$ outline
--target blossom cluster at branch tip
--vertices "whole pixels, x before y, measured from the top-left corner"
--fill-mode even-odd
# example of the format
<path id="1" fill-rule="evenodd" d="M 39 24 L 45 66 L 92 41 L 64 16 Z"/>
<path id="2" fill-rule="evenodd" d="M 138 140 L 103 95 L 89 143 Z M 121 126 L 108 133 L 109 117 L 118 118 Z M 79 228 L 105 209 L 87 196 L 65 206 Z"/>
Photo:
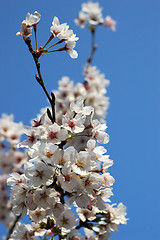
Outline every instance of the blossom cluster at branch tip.
<path id="1" fill-rule="evenodd" d="M 41 17 L 40 12 L 39 14 L 36 10 L 33 15 L 32 13 L 31 15 L 29 12 L 26 16 L 26 17 L 25 21 L 24 19 L 22 23 L 20 32 L 16 32 L 18 33 L 15 35 L 20 36 L 21 36 L 25 38 L 29 38 L 32 33 L 32 28 L 30 27 L 35 26 L 36 26 L 40 20 Z"/>
<path id="2" fill-rule="evenodd" d="M 59 21 L 58 17 L 55 16 L 52 22 L 52 27 L 51 25 L 50 30 L 54 37 L 57 37 L 63 41 L 65 41 L 65 49 L 69 54 L 71 57 L 72 58 L 77 58 L 78 56 L 78 55 L 77 51 L 73 49 L 75 47 L 76 43 L 76 42 L 79 38 L 73 32 L 73 30 L 70 30 L 68 25 L 67 24 L 67 23 L 60 24 Z"/>
<path id="3" fill-rule="evenodd" d="M 75 23 L 82 28 L 84 28 L 87 24 L 88 23 L 91 25 L 95 26 L 99 25 L 103 25 L 108 27 L 113 31 L 117 30 L 116 29 L 116 24 L 117 24 L 115 20 L 114 20 L 109 16 L 107 16 L 104 20 L 102 13 L 102 8 L 100 7 L 98 2 L 93 2 L 89 1 L 88 3 L 84 3 L 82 4 L 82 8 L 80 12 L 79 13 L 78 17 L 75 19 Z"/>
<path id="4" fill-rule="evenodd" d="M 72 58 L 77 58 L 78 56 L 78 54 L 76 50 L 74 50 L 74 48 L 76 44 L 76 42 L 79 38 L 73 32 L 73 30 L 69 29 L 69 27 L 67 24 L 67 23 L 60 24 L 59 21 L 58 17 L 54 16 L 56 17 L 53 18 L 52 25 L 50 28 L 51 34 L 52 32 L 53 37 L 57 37 L 60 39 L 61 39 L 59 43 L 65 42 L 65 46 L 57 50 L 57 51 L 61 51 L 65 50 L 70 56 Z M 21 36 L 25 39 L 29 38 L 31 36 L 32 32 L 32 27 L 33 25 L 35 32 L 36 30 L 36 26 L 40 20 L 41 16 L 36 10 L 33 14 L 28 13 L 25 20 L 23 20 L 20 32 L 17 32 L 16 36 Z M 48 52 L 48 50 L 41 48 L 42 53 Z M 55 46 L 57 44 L 56 42 Z"/>

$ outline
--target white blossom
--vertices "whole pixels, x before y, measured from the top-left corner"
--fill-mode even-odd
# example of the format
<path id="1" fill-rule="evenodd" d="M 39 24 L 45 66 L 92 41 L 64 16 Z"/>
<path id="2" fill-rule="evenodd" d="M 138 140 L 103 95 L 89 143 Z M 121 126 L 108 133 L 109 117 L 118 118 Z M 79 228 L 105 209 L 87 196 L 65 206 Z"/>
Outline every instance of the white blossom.
<path id="1" fill-rule="evenodd" d="M 80 112 L 79 114 L 78 114 L 73 118 L 69 119 L 71 118 L 67 115 L 69 114 L 65 114 L 63 117 L 62 121 L 64 128 L 68 130 L 73 133 L 79 133 L 83 131 L 85 127 L 83 124 L 85 120 L 85 119 Z"/>
<path id="2" fill-rule="evenodd" d="M 99 3 L 89 2 L 87 3 L 83 3 L 82 6 L 82 11 L 88 14 L 88 20 L 90 24 L 96 25 L 103 22 L 102 10 L 103 9 L 99 7 Z"/>
<path id="3" fill-rule="evenodd" d="M 56 220 L 58 226 L 68 229 L 71 229 L 75 227 L 78 221 L 79 220 L 75 217 L 73 212 L 69 209 L 65 209 L 65 210 Z"/>
<path id="4" fill-rule="evenodd" d="M 103 25 L 109 27 L 112 31 L 116 31 L 116 24 L 118 23 L 109 16 L 106 16 L 105 21 L 104 19 Z"/>
<path id="5" fill-rule="evenodd" d="M 16 32 L 18 33 L 15 35 L 20 36 L 21 36 L 25 38 L 29 38 L 32 33 L 32 29 L 33 28 L 29 27 L 28 26 L 24 20 L 22 23 L 20 32 Z"/>
<path id="6" fill-rule="evenodd" d="M 71 58 L 77 58 L 78 56 L 78 55 L 77 51 L 73 49 L 75 47 L 76 43 L 75 41 L 68 40 L 65 45 L 65 50 L 67 51 Z"/>
<path id="7" fill-rule="evenodd" d="M 37 22 L 39 22 L 41 17 L 40 13 L 39 13 L 36 11 L 35 10 L 34 14 L 27 13 L 29 14 L 26 15 L 26 19 L 24 20 L 27 26 L 33 26 L 37 24 L 39 23 Z"/>
<path id="8" fill-rule="evenodd" d="M 15 240 L 19 239 L 17 240 L 31 240 L 33 239 L 32 234 L 29 233 L 31 233 L 33 229 L 32 229 L 31 225 L 27 224 L 25 224 L 17 223 L 16 228 L 12 235 L 11 234 L 11 239 Z"/>
<path id="9" fill-rule="evenodd" d="M 87 14 L 83 13 L 85 12 L 80 11 L 78 17 L 74 20 L 76 24 L 77 25 L 81 27 L 82 28 L 84 28 L 86 25 L 88 18 Z"/>
<path id="10" fill-rule="evenodd" d="M 50 184 L 53 182 L 54 169 L 51 167 L 47 165 L 38 159 L 33 163 L 29 162 L 25 165 L 24 171 L 26 176 L 29 180 L 30 184 L 34 186 L 35 187 L 39 187 L 43 184 L 49 185 Z"/>

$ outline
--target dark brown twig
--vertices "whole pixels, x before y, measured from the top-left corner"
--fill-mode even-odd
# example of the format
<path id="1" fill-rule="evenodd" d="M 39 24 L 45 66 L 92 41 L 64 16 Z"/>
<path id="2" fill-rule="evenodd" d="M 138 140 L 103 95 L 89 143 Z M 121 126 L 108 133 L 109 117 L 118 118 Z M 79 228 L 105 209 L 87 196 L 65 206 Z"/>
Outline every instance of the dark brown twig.
<path id="1" fill-rule="evenodd" d="M 34 51 L 31 44 L 31 40 L 29 37 L 28 39 L 24 39 L 24 40 L 27 45 L 29 50 L 33 57 L 34 61 L 35 62 L 38 74 L 39 75 L 35 75 L 35 77 L 38 83 L 40 84 L 44 91 L 51 105 L 52 113 L 51 115 L 49 108 L 47 111 L 48 116 L 53 124 L 56 120 L 55 115 L 55 96 L 52 91 L 51 96 L 51 98 L 44 84 L 41 73 L 40 68 L 40 64 L 38 60 L 39 56 L 40 58 L 41 53 L 39 52 Z"/>
<path id="2" fill-rule="evenodd" d="M 17 223 L 19 220 L 21 216 L 20 214 L 19 216 L 17 216 L 12 226 L 9 231 L 8 236 L 6 240 L 9 240 L 11 236 L 11 235 L 13 232 Z"/>
<path id="3" fill-rule="evenodd" d="M 92 42 L 91 53 L 87 61 L 88 64 L 90 65 L 93 59 L 94 54 L 96 49 L 97 49 L 97 45 L 95 43 L 95 34 L 96 28 L 92 26 L 91 25 L 90 29 L 92 36 Z"/>

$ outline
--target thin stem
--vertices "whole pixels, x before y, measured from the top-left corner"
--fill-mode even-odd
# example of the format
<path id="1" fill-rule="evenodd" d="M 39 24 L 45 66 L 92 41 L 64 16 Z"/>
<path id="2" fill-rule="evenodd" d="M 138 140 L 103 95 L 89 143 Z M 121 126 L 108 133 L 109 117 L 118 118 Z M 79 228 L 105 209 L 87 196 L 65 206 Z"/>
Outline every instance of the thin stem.
<path id="1" fill-rule="evenodd" d="M 35 37 L 36 49 L 37 50 L 38 49 L 37 40 L 37 30 L 36 25 L 34 25 L 34 29 Z"/>
<path id="2" fill-rule="evenodd" d="M 53 50 L 51 51 L 46 52 L 49 53 L 60 51 L 58 50 Z"/>
<path id="3" fill-rule="evenodd" d="M 19 220 L 21 216 L 20 214 L 19 216 L 17 216 L 12 226 L 9 231 L 8 236 L 6 240 L 9 240 L 11 236 L 11 235 L 13 232 L 17 223 Z"/>
<path id="4" fill-rule="evenodd" d="M 48 116 L 52 122 L 53 123 L 54 123 L 56 119 L 55 118 L 55 96 L 52 92 L 51 94 L 51 98 L 44 84 L 41 73 L 40 68 L 40 62 L 39 64 L 38 59 L 39 55 L 33 50 L 31 43 L 31 41 L 28 37 L 28 39 L 24 39 L 26 44 L 27 44 L 28 47 L 31 54 L 32 54 L 34 61 L 35 62 L 38 74 L 37 76 L 36 74 L 36 79 L 39 84 L 40 84 L 44 91 L 51 105 L 52 111 L 52 116 L 50 112 L 50 114 L 48 114 Z M 47 114 L 50 110 L 48 108 Z"/>
<path id="5" fill-rule="evenodd" d="M 62 51 L 66 50 L 66 47 L 62 47 L 62 48 L 55 50 L 49 51 L 46 53 L 58 52 L 58 51 Z"/>
<path id="6" fill-rule="evenodd" d="M 46 47 L 47 50 L 50 49 L 50 48 L 55 46 L 63 42 L 64 41 L 66 40 L 63 39 L 58 42 L 54 44 L 47 48 Z"/>
<path id="7" fill-rule="evenodd" d="M 90 27 L 92 38 L 92 42 L 91 53 L 87 61 L 88 65 L 90 65 L 93 59 L 94 54 L 96 49 L 97 49 L 97 45 L 95 43 L 95 33 L 96 29 L 97 28 L 93 27 L 91 29 Z"/>
<path id="8" fill-rule="evenodd" d="M 54 37 L 54 35 L 52 34 L 45 44 L 43 48 L 44 49 Z"/>

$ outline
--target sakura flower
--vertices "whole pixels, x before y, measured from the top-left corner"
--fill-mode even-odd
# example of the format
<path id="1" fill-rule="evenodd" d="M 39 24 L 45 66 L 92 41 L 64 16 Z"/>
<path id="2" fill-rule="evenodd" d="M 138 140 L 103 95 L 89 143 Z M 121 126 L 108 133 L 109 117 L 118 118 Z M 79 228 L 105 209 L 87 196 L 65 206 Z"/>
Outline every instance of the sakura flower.
<path id="1" fill-rule="evenodd" d="M 109 16 L 107 16 L 102 24 L 105 26 L 109 27 L 112 31 L 116 31 L 116 24 L 118 23 Z"/>
<path id="2" fill-rule="evenodd" d="M 58 146 L 53 144 L 54 143 L 44 143 L 39 141 L 33 145 L 31 149 L 30 148 L 28 152 L 29 156 L 33 159 L 34 158 L 39 158 L 46 162 L 46 163 L 50 163 L 50 164 L 54 163 L 54 159 L 56 159 L 58 154 L 57 148 L 58 150 Z"/>
<path id="3" fill-rule="evenodd" d="M 100 185 L 99 181 L 99 177 L 100 177 L 98 173 L 89 173 L 91 174 L 87 174 L 89 175 L 85 177 L 84 180 L 82 184 L 83 184 L 83 188 L 88 192 L 86 193 L 93 195 L 96 189 L 99 189 Z"/>
<path id="4" fill-rule="evenodd" d="M 77 35 L 73 33 L 73 30 L 69 30 L 65 32 L 67 33 L 64 34 L 64 39 L 66 42 L 67 44 L 68 40 L 70 42 L 74 42 L 78 40 L 80 38 L 76 36 Z"/>
<path id="5" fill-rule="evenodd" d="M 11 236 L 11 239 L 14 240 L 25 240 L 23 239 L 29 240 L 33 240 L 33 236 L 32 236 L 33 234 L 31 233 L 33 229 L 31 226 L 32 225 L 26 224 L 22 224 L 18 222 L 14 231 Z"/>
<path id="6" fill-rule="evenodd" d="M 63 166 L 62 171 L 62 175 L 61 173 L 58 177 L 58 181 L 60 182 L 61 186 L 65 191 L 72 192 L 74 188 L 78 183 L 78 180 L 75 173 L 73 172 L 71 168 L 70 163 L 67 163 Z"/>
<path id="7" fill-rule="evenodd" d="M 74 105 L 73 101 L 70 106 L 71 110 L 75 112 L 76 113 L 82 113 L 84 115 L 90 115 L 93 110 L 94 109 L 90 106 L 84 106 L 83 102 L 85 101 L 83 99 L 79 99 Z"/>
<path id="8" fill-rule="evenodd" d="M 87 228 L 84 228 L 84 231 L 86 235 L 87 240 L 98 240 L 95 236 L 94 232 L 91 230 Z"/>
<path id="9" fill-rule="evenodd" d="M 73 229 L 73 231 L 72 229 L 68 235 L 67 234 L 66 240 L 85 240 L 85 239 L 79 232 L 78 234 L 78 230 Z"/>
<path id="10" fill-rule="evenodd" d="M 65 164 L 66 163 L 68 162 L 70 164 L 75 162 L 76 156 L 78 154 L 76 150 L 73 146 L 71 146 L 67 148 L 63 151 L 60 151 L 59 149 L 61 157 L 58 158 L 57 156 L 55 159 L 55 163 L 58 167 L 62 168 Z"/>
<path id="11" fill-rule="evenodd" d="M 78 16 L 74 21 L 76 24 L 77 25 L 81 27 L 82 28 L 84 28 L 86 25 L 88 18 L 87 14 L 83 13 L 85 12 L 80 11 Z"/>
<path id="12" fill-rule="evenodd" d="M 65 210 L 56 220 L 57 225 L 60 227 L 62 227 L 68 229 L 73 229 L 76 225 L 78 221 L 79 220 L 75 217 L 73 212 L 69 209 L 65 209 Z"/>
<path id="13" fill-rule="evenodd" d="M 11 143 L 12 144 L 17 144 L 20 140 L 20 138 L 23 132 L 23 125 L 20 121 L 19 123 L 14 122 L 14 116 L 12 115 L 2 114 L 2 118 L 0 120 L 0 139 L 2 136 L 2 140 L 5 139 Z"/>
<path id="14" fill-rule="evenodd" d="M 22 218 L 23 217 L 27 214 L 26 197 L 26 194 L 28 190 L 28 186 L 26 185 L 25 187 L 24 184 L 22 188 L 22 186 L 14 186 L 14 187 L 11 192 L 11 202 L 13 203 L 13 207 L 12 209 L 14 214 L 18 216 L 18 215 L 22 214 Z"/>
<path id="15" fill-rule="evenodd" d="M 38 206 L 38 204 L 35 200 L 34 202 L 34 193 L 33 195 L 34 191 L 35 190 L 31 189 L 27 192 L 26 193 L 26 205 L 27 209 L 31 210 L 31 211 L 35 210 Z"/>
<path id="16" fill-rule="evenodd" d="M 98 239 L 101 240 L 109 240 L 110 238 L 110 233 L 107 228 L 106 226 L 106 232 L 105 230 L 101 231 L 100 232 L 98 235 Z"/>
<path id="17" fill-rule="evenodd" d="M 46 217 L 46 211 L 43 209 L 41 209 L 37 208 L 36 210 L 32 211 L 29 212 L 30 217 L 32 221 L 34 221 L 36 223 L 40 222 L 42 219 Z"/>
<path id="18" fill-rule="evenodd" d="M 27 26 L 26 21 L 25 23 L 25 19 L 22 23 L 20 32 L 16 32 L 18 33 L 15 35 L 20 36 L 21 36 L 25 38 L 29 38 L 32 33 L 32 28 Z"/>
<path id="19" fill-rule="evenodd" d="M 69 54 L 71 58 L 77 58 L 78 56 L 78 54 L 76 50 L 73 50 L 74 46 L 75 48 L 76 42 L 72 41 L 68 40 L 70 41 L 67 41 L 65 45 L 65 49 Z"/>
<path id="20" fill-rule="evenodd" d="M 48 135 L 47 137 L 49 141 L 55 144 L 56 142 L 56 144 L 60 144 L 62 140 L 63 141 L 66 140 L 67 136 L 68 138 L 68 131 L 67 133 L 66 129 L 62 129 L 57 123 L 53 123 L 55 124 L 49 126 L 47 129 L 47 135 Z"/>
<path id="21" fill-rule="evenodd" d="M 99 7 L 99 3 L 87 2 L 89 3 L 83 3 L 82 6 L 82 11 L 88 14 L 88 19 L 89 23 L 94 25 L 98 25 L 98 24 L 103 22 L 102 10 L 103 9 Z"/>
<path id="22" fill-rule="evenodd" d="M 61 203 L 57 201 L 52 203 L 54 204 L 50 206 L 52 207 L 51 208 L 54 216 L 57 218 L 64 212 L 64 205 Z"/>
<path id="23" fill-rule="evenodd" d="M 27 182 L 27 179 L 25 175 L 23 174 L 21 175 L 15 172 L 13 174 L 12 172 L 9 176 L 11 177 L 8 177 L 7 182 L 8 185 L 11 186 L 22 185 L 22 187 L 24 183 L 24 186 Z"/>
<path id="24" fill-rule="evenodd" d="M 48 187 L 48 190 L 45 186 L 42 188 L 38 188 L 34 193 L 34 200 L 37 204 L 38 206 L 44 208 L 42 209 L 46 209 L 49 206 L 55 202 L 55 197 L 58 196 L 56 191 L 53 189 L 49 189 Z"/>
<path id="25" fill-rule="evenodd" d="M 45 112 L 41 115 L 43 116 L 39 116 L 41 117 L 37 120 L 38 119 L 33 119 L 31 122 L 31 123 L 33 127 L 37 127 L 42 125 L 45 124 L 46 112 Z"/>
<path id="26" fill-rule="evenodd" d="M 42 185 L 42 184 L 46 184 L 48 185 L 52 183 L 53 181 L 53 176 L 54 172 L 53 168 L 47 165 L 38 159 L 33 164 L 30 162 L 29 162 L 25 165 L 24 170 L 26 176 L 29 180 L 30 181 L 30 185 L 33 185 L 34 187 L 38 187 Z"/>
<path id="27" fill-rule="evenodd" d="M 72 41 L 74 42 L 78 40 L 79 38 L 75 36 L 77 35 L 73 33 L 73 30 L 69 29 L 69 25 L 68 27 L 67 23 L 60 24 L 59 21 L 60 20 L 56 17 L 54 17 L 51 28 L 50 29 L 50 30 L 54 37 L 57 37 L 61 39 L 62 40 L 66 41 L 67 44 L 68 41 L 72 42 Z"/>
<path id="28" fill-rule="evenodd" d="M 24 132 L 27 136 L 27 139 L 22 142 L 18 144 L 18 147 L 22 148 L 24 147 L 28 148 L 32 146 L 32 145 L 36 143 L 37 140 L 40 140 L 40 138 L 43 134 L 44 136 L 44 128 L 40 126 L 35 128 L 29 127 L 24 127 Z"/>
<path id="29" fill-rule="evenodd" d="M 27 26 L 33 26 L 37 25 L 40 20 L 41 17 L 40 12 L 39 14 L 36 10 L 33 15 L 32 13 L 31 15 L 29 12 L 26 16 L 26 19 L 24 20 Z"/>
<path id="30" fill-rule="evenodd" d="M 102 167 L 101 165 L 102 169 L 102 172 L 106 172 L 108 168 L 112 166 L 113 164 L 113 160 L 109 159 L 109 155 L 104 155 L 106 156 L 102 156 L 102 157 L 98 159 L 99 161 L 103 162 Z"/>
<path id="31" fill-rule="evenodd" d="M 128 220 L 126 217 L 126 207 L 122 204 L 124 203 L 119 203 L 117 207 L 113 207 L 117 204 L 109 205 L 108 203 L 106 207 L 106 210 L 108 210 L 110 214 L 110 226 L 109 226 L 112 231 L 117 231 L 117 227 L 121 224 L 127 224 L 127 220 Z"/>
<path id="32" fill-rule="evenodd" d="M 112 186 L 115 181 L 114 178 L 109 174 L 111 173 L 106 172 L 108 173 L 105 173 L 101 175 L 100 176 L 100 181 L 102 185 L 103 186 L 108 187 Z"/>
<path id="33" fill-rule="evenodd" d="M 87 143 L 87 147 L 86 149 L 91 156 L 92 160 L 98 159 L 102 157 L 104 153 L 106 153 L 107 150 L 103 147 L 101 146 L 97 146 L 96 148 L 96 141 L 92 139 L 90 139 Z"/>
<path id="34" fill-rule="evenodd" d="M 80 175 L 84 176 L 88 175 L 88 171 L 92 171 L 91 170 L 94 166 L 93 160 L 92 162 L 90 156 L 86 151 L 80 151 L 77 156 L 75 161 L 76 162 L 72 164 L 72 169 L 73 167 L 74 172 Z"/>
<path id="35" fill-rule="evenodd" d="M 88 219 L 90 221 L 94 220 L 96 217 L 97 216 L 95 216 L 98 211 L 98 208 L 93 206 L 91 210 L 83 208 L 77 208 L 77 210 L 76 210 L 81 220 L 84 222 Z"/>
<path id="36" fill-rule="evenodd" d="M 69 26 L 68 27 L 67 23 L 60 24 L 59 21 L 58 17 L 55 16 L 53 20 L 52 25 L 50 29 L 50 30 L 54 37 L 56 37 L 56 36 L 60 38 L 61 39 L 63 39 L 63 32 L 66 32 L 68 30 Z"/>
<path id="37" fill-rule="evenodd" d="M 78 180 L 79 182 L 76 186 L 75 188 L 74 186 L 74 191 L 72 192 L 72 196 L 69 200 L 70 205 L 71 204 L 74 202 L 76 203 L 78 207 L 83 208 L 87 208 L 91 200 L 91 198 L 89 197 L 87 192 L 85 191 L 84 190 L 85 187 L 84 186 L 82 183 L 84 183 L 80 180 Z"/>
<path id="38" fill-rule="evenodd" d="M 106 124 L 102 124 L 97 120 L 93 120 L 92 123 L 93 130 L 92 131 L 92 137 L 93 137 L 100 143 L 101 143 L 105 144 L 109 142 L 109 135 L 103 131 L 107 128 Z"/>
<path id="39" fill-rule="evenodd" d="M 102 189 L 99 189 L 96 193 L 94 197 L 95 197 L 96 207 L 97 205 L 98 209 L 102 210 L 106 209 L 106 206 L 104 202 L 110 202 L 110 199 L 109 198 L 113 195 L 112 190 L 111 188 L 106 188 Z"/>
<path id="40" fill-rule="evenodd" d="M 64 128 L 74 133 L 78 133 L 83 131 L 85 127 L 83 124 L 85 120 L 85 119 L 80 112 L 79 114 L 78 114 L 73 118 L 70 119 L 68 115 L 69 114 L 64 115 L 62 121 Z"/>

